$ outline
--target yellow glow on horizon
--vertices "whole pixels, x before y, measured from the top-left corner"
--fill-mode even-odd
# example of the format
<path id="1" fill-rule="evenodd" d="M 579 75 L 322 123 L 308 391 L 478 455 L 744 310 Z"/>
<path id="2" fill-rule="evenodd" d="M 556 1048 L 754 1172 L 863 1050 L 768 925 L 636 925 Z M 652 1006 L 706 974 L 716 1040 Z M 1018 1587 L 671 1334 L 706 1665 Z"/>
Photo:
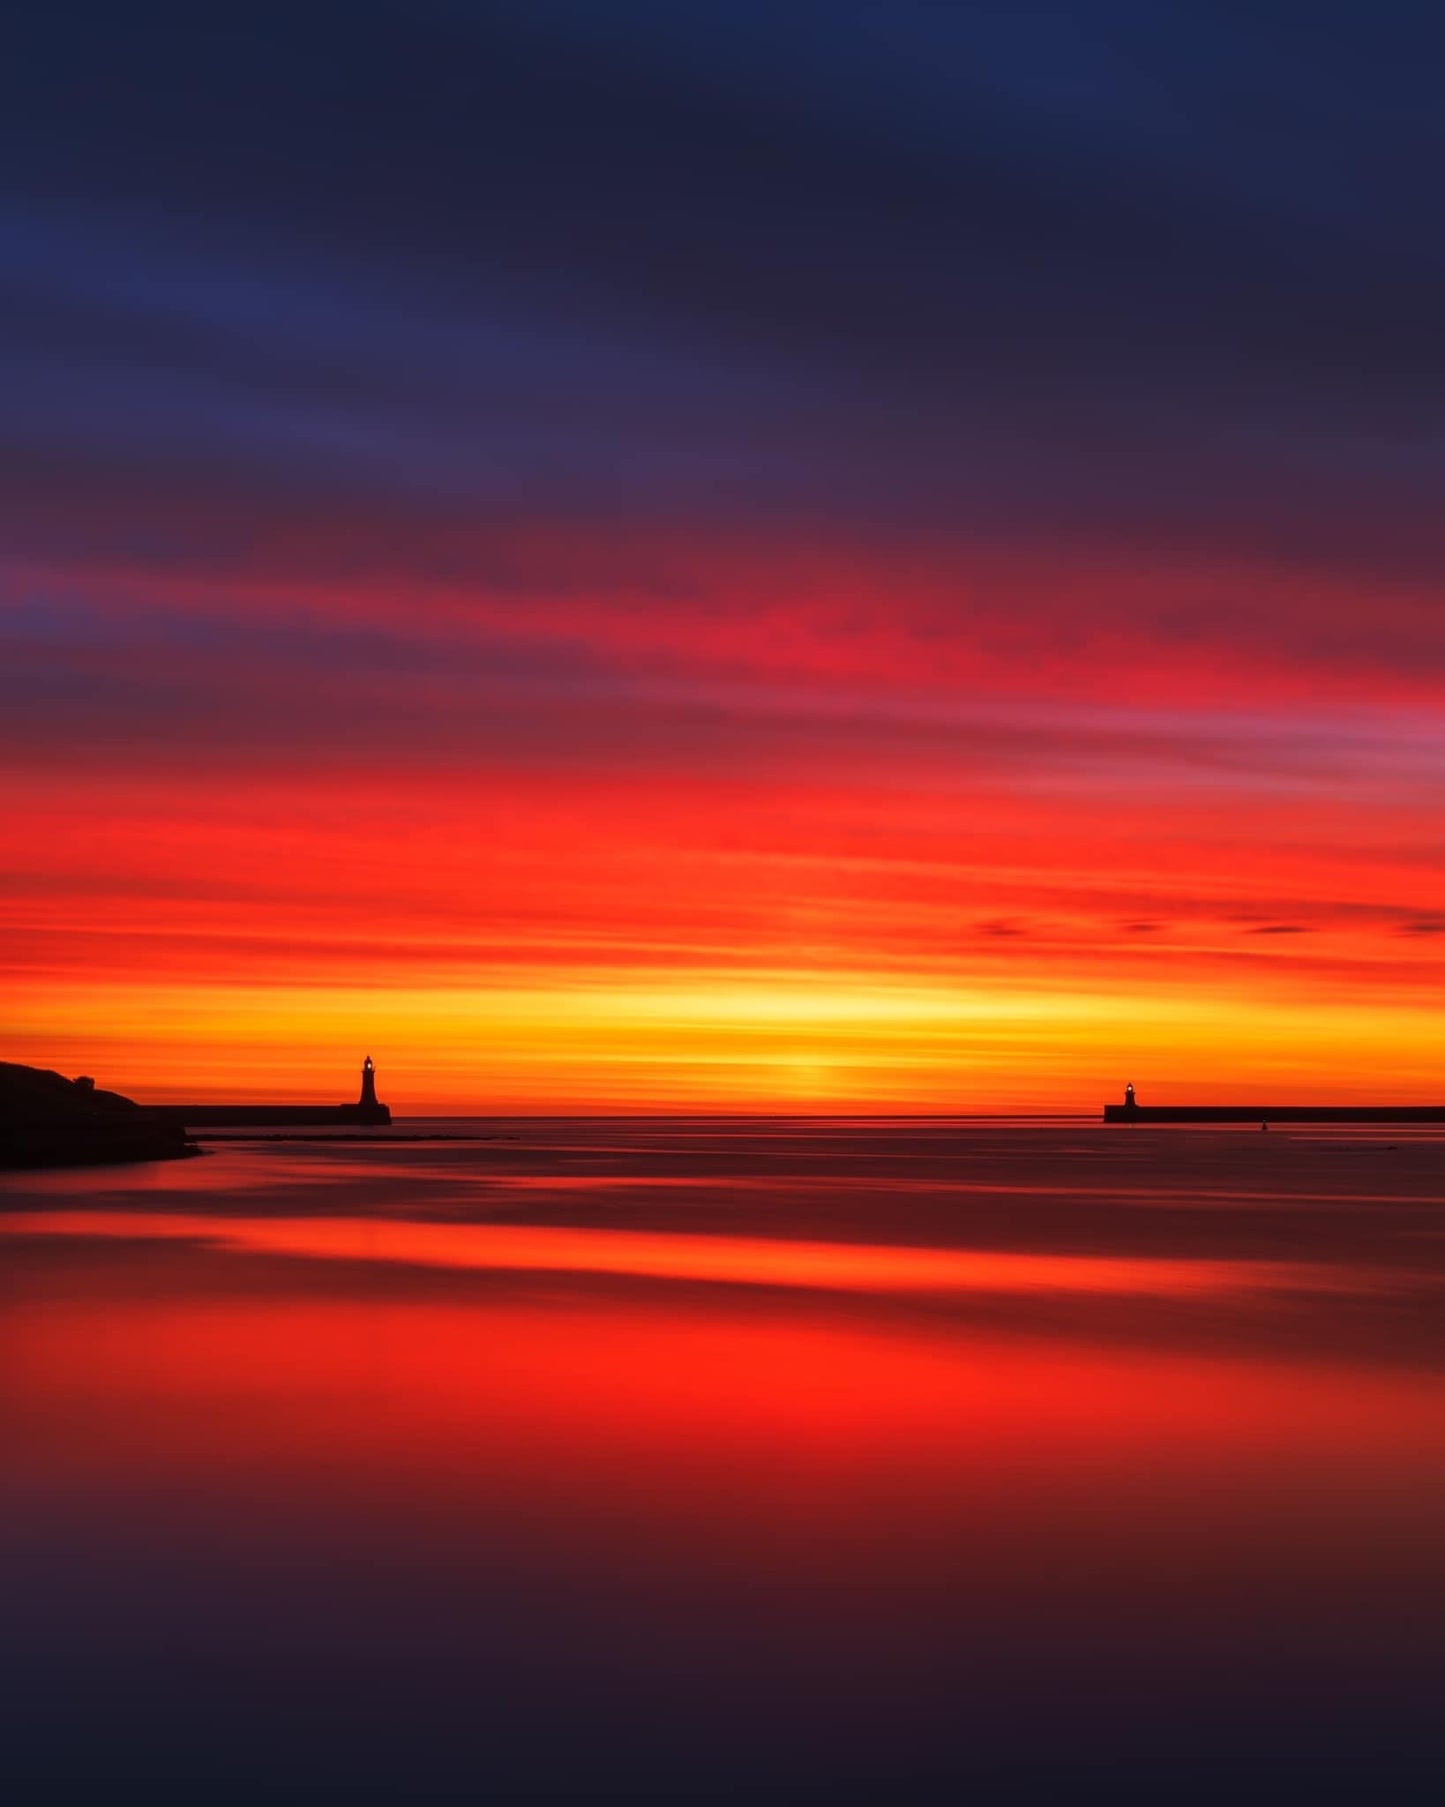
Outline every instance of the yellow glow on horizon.
<path id="1" fill-rule="evenodd" d="M 377 1057 L 380 1093 L 400 1114 L 669 1109 L 1095 1110 L 1133 1078 L 1145 1100 L 1251 1097 L 1435 1102 L 1445 1091 L 1436 1015 L 1426 1002 L 1379 1007 L 1316 999 L 1266 998 L 1199 985 L 1169 991 L 925 986 L 836 973 L 723 975 L 697 972 L 536 975 L 528 982 L 455 988 L 121 983 L 23 997 L 12 1019 L 11 1058 L 78 1072 L 146 1101 L 198 1097 L 346 1099 L 355 1091 L 363 1053 Z"/>

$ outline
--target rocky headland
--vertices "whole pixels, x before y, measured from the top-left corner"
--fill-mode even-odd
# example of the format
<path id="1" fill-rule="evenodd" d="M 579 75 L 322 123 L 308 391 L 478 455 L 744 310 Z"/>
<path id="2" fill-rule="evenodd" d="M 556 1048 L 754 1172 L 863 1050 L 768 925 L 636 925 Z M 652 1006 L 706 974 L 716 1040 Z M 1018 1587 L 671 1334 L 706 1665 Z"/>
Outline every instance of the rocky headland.
<path id="1" fill-rule="evenodd" d="M 181 1127 L 155 1120 L 142 1106 L 119 1094 L 98 1089 L 89 1077 L 69 1079 L 56 1072 L 0 1061 L 0 1170 L 30 1169 L 98 1165 L 177 1159 L 199 1152 Z"/>

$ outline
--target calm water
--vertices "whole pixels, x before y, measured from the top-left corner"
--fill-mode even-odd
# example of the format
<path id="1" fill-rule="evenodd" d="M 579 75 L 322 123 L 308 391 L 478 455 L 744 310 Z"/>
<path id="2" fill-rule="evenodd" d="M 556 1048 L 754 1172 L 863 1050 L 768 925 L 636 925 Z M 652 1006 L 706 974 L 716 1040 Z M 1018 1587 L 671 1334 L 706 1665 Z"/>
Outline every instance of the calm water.
<path id="1" fill-rule="evenodd" d="M 1103 1784 L 1119 1794 L 1271 1797 L 1290 1781 L 1356 1798 L 1431 1798 L 1444 1779 L 1445 1593 L 1445 1138 L 1423 1133 L 1106 1131 L 1095 1126 L 649 1122 L 399 1126 L 389 1139 L 229 1143 L 189 1164 L 0 1179 L 0 1783 L 10 1799 L 402 1798 L 511 1792 L 928 1796 L 976 1782 L 993 1798 Z"/>

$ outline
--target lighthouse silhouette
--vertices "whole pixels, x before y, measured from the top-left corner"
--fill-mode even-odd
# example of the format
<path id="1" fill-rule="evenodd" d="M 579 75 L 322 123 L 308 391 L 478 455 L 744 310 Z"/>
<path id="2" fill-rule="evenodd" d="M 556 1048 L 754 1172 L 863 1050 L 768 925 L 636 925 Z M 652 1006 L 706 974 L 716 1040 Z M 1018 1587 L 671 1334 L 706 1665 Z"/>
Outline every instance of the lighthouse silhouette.
<path id="1" fill-rule="evenodd" d="M 358 1118 L 363 1122 L 376 1123 L 390 1123 L 391 1117 L 390 1108 L 379 1102 L 376 1095 L 374 1064 L 369 1054 L 365 1057 L 362 1068 L 360 1097 L 356 1109 Z"/>

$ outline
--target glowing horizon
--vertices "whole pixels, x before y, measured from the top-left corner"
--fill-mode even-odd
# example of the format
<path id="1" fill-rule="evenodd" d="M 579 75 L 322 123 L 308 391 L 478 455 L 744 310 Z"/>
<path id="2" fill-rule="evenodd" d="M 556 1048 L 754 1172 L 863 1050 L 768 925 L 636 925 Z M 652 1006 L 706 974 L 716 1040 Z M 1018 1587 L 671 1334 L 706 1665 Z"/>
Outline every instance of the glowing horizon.
<path id="1" fill-rule="evenodd" d="M 1433 1007 L 1445 953 L 1445 885 L 1434 865 L 1432 775 L 1445 749 L 1439 718 L 1382 696 L 1369 707 L 1323 668 L 1308 706 L 1238 679 L 1226 709 L 1216 680 L 1164 705 L 1094 700 L 1121 679 L 1116 648 L 1074 648 L 1079 697 L 1030 695 L 1022 658 L 983 688 L 904 672 L 862 691 L 821 629 L 796 630 L 782 676 L 720 673 L 704 647 L 681 678 L 671 647 L 597 657 L 626 598 L 596 608 L 589 682 L 570 672 L 575 625 L 529 627 L 526 681 L 488 669 L 497 650 L 471 616 L 430 627 L 439 644 L 420 670 L 382 671 L 389 648 L 325 674 L 341 622 L 316 604 L 299 635 L 275 625 L 249 665 L 227 657 L 243 617 L 229 598 L 208 607 L 215 653 L 167 606 L 113 617 L 159 688 L 154 714 L 136 714 L 125 675 L 47 751 L 48 770 L 6 781 L 7 812 L 26 854 L 3 899 L 9 1057 L 96 1076 L 141 1098 L 330 1096 L 369 1047 L 398 1113 L 683 1109 L 1093 1110 L 1131 1078 L 1153 1099 L 1438 1102 L 1445 1085 Z M 1140 661 L 1165 670 L 1177 691 L 1193 659 L 1140 632 Z M 68 644 L 32 654 L 52 731 L 56 672 L 76 656 Z"/>

